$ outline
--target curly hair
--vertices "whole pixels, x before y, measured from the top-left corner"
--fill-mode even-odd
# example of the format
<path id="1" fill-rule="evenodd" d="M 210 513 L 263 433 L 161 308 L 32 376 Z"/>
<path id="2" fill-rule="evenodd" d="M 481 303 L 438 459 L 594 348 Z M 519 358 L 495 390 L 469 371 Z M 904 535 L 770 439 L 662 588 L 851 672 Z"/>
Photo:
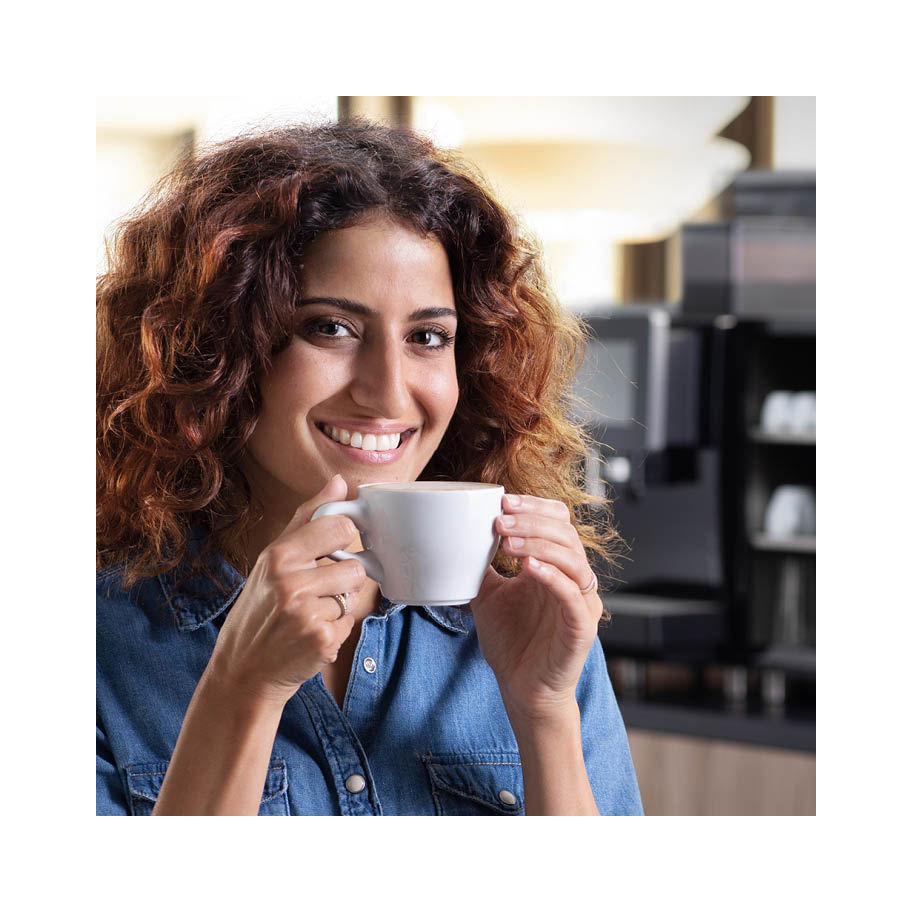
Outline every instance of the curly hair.
<path id="1" fill-rule="evenodd" d="M 570 416 L 576 397 L 570 390 L 584 353 L 589 328 L 555 299 L 544 272 L 540 244 L 501 203 L 474 167 L 415 131 L 358 120 L 293 126 L 248 133 L 185 155 L 118 227 L 97 285 L 97 567 L 123 562 L 125 586 L 172 569 L 187 558 L 198 571 L 205 560 L 188 549 L 191 530 L 200 523 L 224 554 L 245 574 L 250 572 L 243 545 L 247 531 L 261 516 L 239 464 L 261 408 L 260 381 L 294 333 L 295 302 L 300 296 L 300 262 L 305 246 L 322 234 L 382 213 L 441 244 L 448 256 L 460 326 L 455 353 L 461 393 L 451 424 L 419 479 L 477 480 L 566 503 L 587 553 L 609 577 L 625 544 L 612 523 L 610 501 L 586 493 L 584 461 L 591 438 Z M 519 572 L 519 560 L 499 552 L 493 566 L 509 575 Z"/>

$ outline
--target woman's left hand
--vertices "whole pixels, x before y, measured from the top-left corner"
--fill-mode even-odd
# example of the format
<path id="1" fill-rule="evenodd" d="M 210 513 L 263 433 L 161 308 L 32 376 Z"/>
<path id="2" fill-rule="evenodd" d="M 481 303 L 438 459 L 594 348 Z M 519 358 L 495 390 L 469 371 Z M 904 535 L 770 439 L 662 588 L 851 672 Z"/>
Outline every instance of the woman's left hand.
<path id="1" fill-rule="evenodd" d="M 576 708 L 575 688 L 596 634 L 603 607 L 595 585 L 585 595 L 581 591 L 593 581 L 593 573 L 565 503 L 522 494 L 514 505 L 507 494 L 502 501 L 504 514 L 495 520 L 495 530 L 504 537 L 501 545 L 509 555 L 522 559 L 522 571 L 514 578 L 504 578 L 489 566 L 478 595 L 470 603 L 482 653 L 496 675 L 507 711 L 530 721 L 558 719 Z"/>

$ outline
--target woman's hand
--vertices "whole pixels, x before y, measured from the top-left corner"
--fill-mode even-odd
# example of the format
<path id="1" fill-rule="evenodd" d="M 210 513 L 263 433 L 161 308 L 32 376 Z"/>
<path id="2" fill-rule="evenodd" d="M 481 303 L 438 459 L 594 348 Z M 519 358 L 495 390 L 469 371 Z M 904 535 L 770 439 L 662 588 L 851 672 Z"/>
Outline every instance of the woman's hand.
<path id="1" fill-rule="evenodd" d="M 505 578 L 489 567 L 477 597 L 470 603 L 482 653 L 496 675 L 508 713 L 530 720 L 553 721 L 576 711 L 575 688 L 596 633 L 603 606 L 595 586 L 585 596 L 581 591 L 591 583 L 593 574 L 566 504 L 525 494 L 513 505 L 508 494 L 502 501 L 504 515 L 495 520 L 495 530 L 504 537 L 501 545 L 509 555 L 522 559 L 522 570 L 516 578 Z"/>
<path id="2" fill-rule="evenodd" d="M 317 559 L 335 550 L 349 547 L 359 534 L 350 518 L 337 515 L 310 519 L 319 504 L 344 499 L 348 488 L 343 478 L 337 476 L 310 500 L 300 506 L 284 531 L 260 553 L 244 588 L 223 625 L 206 673 L 221 686 L 265 702 L 284 704 L 303 683 L 336 659 L 339 649 L 354 627 L 353 615 L 340 616 L 340 607 L 333 594 L 359 592 L 367 578 L 362 564 L 353 559 L 318 566 Z"/>

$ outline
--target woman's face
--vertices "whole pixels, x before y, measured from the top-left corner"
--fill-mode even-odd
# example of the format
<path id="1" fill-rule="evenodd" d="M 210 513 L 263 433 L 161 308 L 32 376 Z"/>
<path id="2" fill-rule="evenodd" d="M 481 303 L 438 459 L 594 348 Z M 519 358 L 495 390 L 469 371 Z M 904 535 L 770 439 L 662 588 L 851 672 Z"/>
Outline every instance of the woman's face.
<path id="1" fill-rule="evenodd" d="M 324 234 L 310 246 L 302 264 L 303 291 L 297 314 L 296 334 L 291 344 L 275 358 L 272 369 L 262 382 L 263 407 L 248 448 L 244 469 L 256 494 L 273 515 L 287 515 L 340 472 L 348 484 L 350 499 L 359 483 L 415 480 L 435 452 L 455 411 L 458 391 L 453 341 L 458 323 L 447 256 L 439 240 L 423 237 L 382 217 L 358 225 Z M 398 449 L 395 440 L 379 435 L 401 433 Z"/>

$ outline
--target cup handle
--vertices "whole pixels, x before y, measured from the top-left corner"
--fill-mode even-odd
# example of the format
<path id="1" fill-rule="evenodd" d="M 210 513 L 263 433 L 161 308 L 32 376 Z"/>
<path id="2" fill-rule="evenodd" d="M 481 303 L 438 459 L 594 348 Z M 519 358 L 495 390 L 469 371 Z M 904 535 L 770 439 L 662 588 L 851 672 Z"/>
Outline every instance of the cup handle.
<path id="1" fill-rule="evenodd" d="M 345 515 L 350 517 L 361 533 L 368 533 L 365 511 L 363 502 L 357 499 L 353 501 L 330 502 L 320 505 L 313 513 L 311 521 L 322 516 L 331 515 Z M 360 562 L 371 579 L 383 585 L 384 581 L 384 573 L 379 561 L 376 556 L 371 550 L 366 548 L 363 552 L 353 553 L 342 550 L 336 550 L 326 556 L 335 561 L 343 561 L 349 559 L 354 559 Z"/>

